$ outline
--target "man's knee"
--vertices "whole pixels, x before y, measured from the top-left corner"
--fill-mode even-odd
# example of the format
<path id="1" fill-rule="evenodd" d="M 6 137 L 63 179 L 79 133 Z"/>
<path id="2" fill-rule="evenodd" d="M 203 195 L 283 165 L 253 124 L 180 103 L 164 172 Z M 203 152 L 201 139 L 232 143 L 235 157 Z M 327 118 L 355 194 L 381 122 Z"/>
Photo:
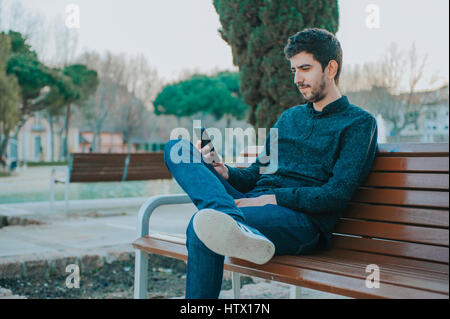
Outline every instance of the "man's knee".
<path id="1" fill-rule="evenodd" d="M 188 145 L 189 143 L 190 142 L 184 139 L 172 139 L 167 142 L 164 148 L 164 160 L 166 164 L 166 166 L 170 159 L 172 163 L 173 161 L 172 156 L 173 158 L 174 154 L 173 150 L 174 146 L 177 146 L 178 150 L 181 150 L 181 147 L 185 145 L 182 144 L 184 144 Z M 175 153 L 178 154 L 178 152 Z"/>
<path id="2" fill-rule="evenodd" d="M 167 167 L 169 163 L 179 164 L 177 163 L 192 163 L 190 162 L 200 163 L 201 161 L 200 153 L 195 149 L 190 141 L 186 139 L 172 139 L 167 142 L 164 149 L 164 161 Z"/>

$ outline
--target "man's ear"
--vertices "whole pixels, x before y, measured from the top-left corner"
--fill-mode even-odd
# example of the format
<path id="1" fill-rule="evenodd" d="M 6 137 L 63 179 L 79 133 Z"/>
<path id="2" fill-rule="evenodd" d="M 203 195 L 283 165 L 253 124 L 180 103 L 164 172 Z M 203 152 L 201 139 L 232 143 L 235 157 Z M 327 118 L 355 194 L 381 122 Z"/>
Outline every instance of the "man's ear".
<path id="1" fill-rule="evenodd" d="M 327 66 L 326 71 L 326 75 L 330 80 L 335 78 L 336 75 L 338 70 L 338 63 L 334 60 L 330 60 Z"/>

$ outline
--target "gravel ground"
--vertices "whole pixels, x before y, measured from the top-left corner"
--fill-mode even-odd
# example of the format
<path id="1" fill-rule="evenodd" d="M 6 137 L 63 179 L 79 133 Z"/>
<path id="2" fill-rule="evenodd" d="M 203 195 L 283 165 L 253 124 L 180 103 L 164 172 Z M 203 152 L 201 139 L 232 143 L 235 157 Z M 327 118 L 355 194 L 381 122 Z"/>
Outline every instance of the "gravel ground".
<path id="1" fill-rule="evenodd" d="M 45 279 L 39 278 L 5 279 L 0 279 L 0 287 L 11 290 L 12 294 L 22 296 L 32 299 L 133 299 L 134 270 L 134 259 L 127 261 L 117 261 L 110 263 L 106 263 L 99 269 L 85 273 L 80 273 L 80 288 L 67 288 L 65 283 L 66 281 L 66 276 L 51 276 Z M 177 260 L 163 257 L 156 261 L 156 263 L 150 263 L 148 276 L 149 280 L 148 298 L 152 299 L 169 298 L 179 298 L 184 297 L 186 274 L 186 266 L 184 262 Z M 231 289 L 231 280 L 223 280 L 222 289 L 226 290 Z M 253 283 L 252 279 L 248 277 L 242 277 L 242 284 Z"/>

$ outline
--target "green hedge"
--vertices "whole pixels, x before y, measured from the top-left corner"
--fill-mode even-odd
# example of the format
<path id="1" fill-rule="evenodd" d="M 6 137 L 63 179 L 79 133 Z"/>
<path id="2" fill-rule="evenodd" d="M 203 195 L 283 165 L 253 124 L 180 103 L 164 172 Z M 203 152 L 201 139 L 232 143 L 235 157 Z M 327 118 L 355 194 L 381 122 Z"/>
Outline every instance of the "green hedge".
<path id="1" fill-rule="evenodd" d="M 66 166 L 68 165 L 68 161 L 57 161 L 53 162 L 27 162 L 27 166 Z"/>

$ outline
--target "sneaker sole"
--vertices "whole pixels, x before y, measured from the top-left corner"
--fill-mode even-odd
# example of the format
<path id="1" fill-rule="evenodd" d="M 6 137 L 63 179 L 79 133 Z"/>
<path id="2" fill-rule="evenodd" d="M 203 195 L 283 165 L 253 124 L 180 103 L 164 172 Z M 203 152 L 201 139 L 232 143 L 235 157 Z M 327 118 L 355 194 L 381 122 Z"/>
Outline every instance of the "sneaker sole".
<path id="1" fill-rule="evenodd" d="M 239 258 L 258 264 L 263 264 L 269 261 L 273 256 L 275 251 L 275 247 L 272 242 L 259 236 L 245 235 L 245 231 L 240 228 L 232 217 L 224 213 L 211 209 L 203 209 L 198 212 L 194 218 L 193 224 L 194 230 L 200 240 L 204 243 L 207 248 L 220 255 Z"/>

